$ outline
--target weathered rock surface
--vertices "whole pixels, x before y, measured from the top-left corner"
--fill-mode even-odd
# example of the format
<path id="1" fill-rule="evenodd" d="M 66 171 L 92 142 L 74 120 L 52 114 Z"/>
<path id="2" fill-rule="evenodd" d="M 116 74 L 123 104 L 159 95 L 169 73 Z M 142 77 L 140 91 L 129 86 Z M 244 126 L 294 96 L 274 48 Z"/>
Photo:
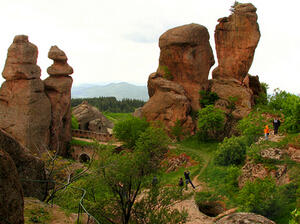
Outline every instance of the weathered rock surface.
<path id="1" fill-rule="evenodd" d="M 233 116 L 238 119 L 240 119 L 246 116 L 250 113 L 253 103 L 253 98 L 251 89 L 243 85 L 238 81 L 234 79 L 213 79 L 211 80 L 210 81 L 210 91 L 213 92 L 217 93 L 217 94 L 220 98 L 220 99 L 216 101 L 215 105 L 218 109 L 219 108 L 228 113 L 229 111 L 228 106 L 230 102 L 228 98 L 233 97 L 237 99 L 235 103 L 236 108 L 233 112 Z"/>
<path id="2" fill-rule="evenodd" d="M 55 151 L 59 151 L 59 155 L 67 155 L 67 151 L 68 145 L 72 138 L 71 133 L 71 90 L 73 79 L 67 75 L 73 73 L 73 69 L 67 64 L 67 58 L 64 52 L 56 46 L 52 46 L 48 54 L 49 58 L 54 60 L 54 64 L 50 66 L 47 70 L 50 75 L 51 76 L 44 80 L 45 87 L 45 91 L 50 101 L 51 105 L 51 115 L 50 138 L 50 146 L 51 150 Z"/>
<path id="3" fill-rule="evenodd" d="M 217 21 L 220 23 L 216 26 L 215 33 L 215 41 L 218 60 L 218 67 L 214 69 L 212 74 L 214 79 L 225 78 L 234 78 L 240 81 L 247 75 L 252 63 L 256 47 L 260 38 L 260 34 L 259 27 L 257 23 L 257 19 L 256 8 L 251 3 L 243 4 L 238 3 L 233 9 L 233 14 L 228 17 L 221 18 Z"/>
<path id="4" fill-rule="evenodd" d="M 291 159 L 299 163 L 300 163 L 300 149 L 296 147 L 292 146 L 289 146 L 288 151 L 288 153 Z"/>
<path id="5" fill-rule="evenodd" d="M 149 76 L 148 83 L 148 90 L 150 98 L 148 102 L 143 106 L 142 111 L 143 116 L 149 121 L 159 121 L 163 123 L 168 131 L 170 128 L 175 126 L 176 121 L 180 121 L 184 129 L 193 132 L 195 126 L 190 115 L 191 109 L 191 104 L 183 87 L 175 82 L 167 80 L 157 73 L 154 73 Z"/>
<path id="6" fill-rule="evenodd" d="M 42 150 L 49 145 L 49 130 L 51 114 L 51 109 L 49 100 L 44 92 L 44 85 L 40 78 L 40 69 L 36 64 L 38 52 L 37 47 L 29 42 L 27 36 L 21 35 L 15 37 L 13 42 L 8 51 L 7 58 L 3 72 L 3 76 L 6 80 L 2 85 L 0 91 L 0 127 L 11 134 L 26 147 L 35 152 Z"/>
<path id="7" fill-rule="evenodd" d="M 13 161 L 7 152 L 1 149 L 2 145 L 1 144 L 0 153 L 0 223 L 4 223 L 23 224 L 24 222 L 24 217 L 23 213 L 24 209 L 24 202 L 23 193 L 16 167 Z"/>
<path id="8" fill-rule="evenodd" d="M 258 178 L 263 179 L 269 176 L 275 178 L 277 184 L 279 185 L 286 184 L 289 182 L 289 178 L 287 172 L 287 167 L 284 165 L 276 165 L 276 170 L 269 170 L 262 164 L 256 164 L 250 161 L 249 161 L 243 166 L 242 170 L 242 174 L 239 177 L 238 184 L 241 189 L 244 186 L 248 180 L 252 182 L 256 179 Z"/>
<path id="9" fill-rule="evenodd" d="M 156 72 L 162 75 L 162 76 L 179 84 L 183 87 L 186 92 L 188 98 L 191 102 L 191 105 L 194 110 L 198 110 L 200 108 L 199 103 L 199 90 L 202 89 L 206 90 L 208 86 L 208 76 L 211 66 L 214 65 L 214 59 L 212 50 L 209 41 L 209 34 L 206 27 L 196 24 L 188 24 L 171 29 L 162 34 L 159 40 L 159 46 L 161 50 L 159 61 L 159 66 Z"/>
<path id="10" fill-rule="evenodd" d="M 260 215 L 252 213 L 234 213 L 232 214 L 231 214 L 222 218 L 215 223 L 218 224 L 240 224 L 245 223 L 266 224 L 274 224 L 276 223 Z"/>
<path id="11" fill-rule="evenodd" d="M 113 123 L 104 116 L 97 108 L 90 105 L 85 101 L 79 105 L 75 107 L 74 107 L 72 112 L 78 121 L 79 125 L 79 129 L 86 130 L 103 133 L 110 133 L 112 128 L 114 127 Z"/>
<path id="12" fill-rule="evenodd" d="M 72 67 L 68 65 L 67 61 L 68 59 L 64 51 L 60 50 L 57 46 L 52 46 L 49 51 L 48 56 L 50 59 L 54 60 L 54 64 L 47 68 L 48 75 L 49 74 L 53 76 L 64 76 L 69 75 L 73 73 L 73 69 Z"/>
<path id="13" fill-rule="evenodd" d="M 24 196 L 37 198 L 41 200 L 44 198 L 46 191 L 46 184 L 38 182 L 26 181 L 27 180 L 46 180 L 45 168 L 44 163 L 39 159 L 31 155 L 30 151 L 19 143 L 15 138 L 8 133 L 1 129 L 0 130 L 0 145 L 2 149 L 6 151 L 14 162 L 15 166 L 16 166 L 19 178 L 20 178 L 24 194 Z"/>
<path id="14" fill-rule="evenodd" d="M 268 159 L 281 160 L 283 157 L 284 151 L 282 149 L 276 148 L 269 148 L 262 150 L 260 153 L 261 157 Z"/>

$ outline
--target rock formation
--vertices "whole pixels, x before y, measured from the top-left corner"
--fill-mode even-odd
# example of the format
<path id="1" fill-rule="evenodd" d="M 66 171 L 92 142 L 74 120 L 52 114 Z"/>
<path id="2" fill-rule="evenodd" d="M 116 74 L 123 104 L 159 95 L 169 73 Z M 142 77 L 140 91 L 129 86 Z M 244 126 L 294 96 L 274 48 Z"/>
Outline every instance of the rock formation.
<path id="1" fill-rule="evenodd" d="M 46 184 L 42 182 L 34 182 L 30 180 L 38 180 L 45 181 L 46 179 L 45 167 L 44 162 L 37 158 L 31 155 L 31 152 L 27 148 L 23 146 L 12 136 L 0 128 L 0 145 L 2 149 L 8 153 L 10 157 L 13 161 L 16 167 L 18 173 L 18 177 L 20 178 L 25 198 L 26 197 L 33 197 L 37 198 L 41 200 L 45 197 L 46 191 Z M 13 172 L 12 168 L 9 172 Z M 2 183 L 0 180 L 0 184 Z"/>
<path id="2" fill-rule="evenodd" d="M 148 82 L 148 90 L 150 99 L 142 108 L 142 113 L 145 118 L 149 121 L 161 121 L 165 126 L 168 131 L 170 128 L 175 126 L 176 121 L 180 121 L 182 126 L 185 130 L 194 131 L 195 126 L 190 115 L 191 109 L 191 104 L 183 87 L 175 82 L 167 80 L 161 76 L 157 73 L 154 73 L 150 75 Z"/>
<path id="3" fill-rule="evenodd" d="M 200 109 L 199 98 L 199 90 L 208 90 L 208 77 L 209 71 L 214 62 L 212 50 L 209 41 L 209 35 L 207 30 L 204 26 L 196 24 L 190 24 L 171 29 L 160 36 L 159 43 L 160 51 L 159 65 L 157 72 L 150 75 L 148 81 L 148 91 L 150 99 L 140 111 L 140 116 L 144 117 L 149 121 L 161 121 L 169 131 L 178 120 L 187 132 L 194 133 L 195 126 L 190 115 L 192 110 L 196 111 Z"/>
<path id="4" fill-rule="evenodd" d="M 45 91 L 50 101 L 51 105 L 51 114 L 50 137 L 50 146 L 51 150 L 55 151 L 59 151 L 60 155 L 67 155 L 67 147 L 72 138 L 71 133 L 71 90 L 73 79 L 69 75 L 73 73 L 73 69 L 68 65 L 67 60 L 65 53 L 56 46 L 52 46 L 49 51 L 48 56 L 51 59 L 55 62 L 47 70 L 50 76 L 44 80 L 45 87 Z"/>
<path id="5" fill-rule="evenodd" d="M 38 53 L 37 47 L 28 41 L 28 37 L 24 35 L 20 35 L 15 37 L 12 44 L 9 48 L 5 65 L 2 75 L 6 80 L 2 85 L 0 91 L 0 127 L 12 135 L 22 144 L 30 149 L 31 151 L 38 152 L 49 144 L 49 130 L 51 114 L 51 108 L 49 100 L 44 92 L 44 85 L 40 78 L 41 72 L 40 68 L 36 65 Z"/>
<path id="6" fill-rule="evenodd" d="M 23 193 L 16 167 L 13 161 L 10 157 L 9 154 L 0 148 L 0 223 L 4 223 L 23 224 L 24 222 L 24 217 L 23 213 L 24 207 L 24 202 Z"/>
<path id="7" fill-rule="evenodd" d="M 242 213 L 234 213 L 224 217 L 217 221 L 216 224 L 240 224 L 245 223 L 266 224 L 274 224 L 276 223 L 260 215 L 252 213 L 244 213 L 240 212 Z"/>
<path id="8" fill-rule="evenodd" d="M 233 14 L 228 17 L 221 18 L 217 21 L 220 23 L 216 26 L 215 35 L 215 41 L 218 60 L 218 67 L 214 69 L 213 74 L 212 73 L 214 79 L 230 78 L 234 78 L 240 81 L 242 81 L 248 73 L 253 60 L 255 50 L 257 46 L 260 36 L 259 25 L 258 27 L 256 9 L 251 3 L 243 4 L 239 3 L 232 7 Z"/>
<path id="9" fill-rule="evenodd" d="M 210 68 L 215 63 L 211 47 L 209 41 L 209 34 L 206 27 L 196 24 L 189 24 L 171 29 L 162 34 L 159 40 L 159 46 L 161 50 L 157 72 L 167 79 L 168 79 L 182 86 L 186 92 L 188 98 L 191 102 L 191 105 L 194 110 L 198 110 L 200 108 L 199 103 L 199 89 L 207 90 L 208 86 L 208 76 Z"/>
<path id="10" fill-rule="evenodd" d="M 84 101 L 79 105 L 75 107 L 74 107 L 72 112 L 75 117 L 78 121 L 79 125 L 79 129 L 85 130 L 102 133 L 111 133 L 111 131 L 113 127 L 113 123 L 104 116 L 97 108 L 90 105 L 85 101 Z"/>

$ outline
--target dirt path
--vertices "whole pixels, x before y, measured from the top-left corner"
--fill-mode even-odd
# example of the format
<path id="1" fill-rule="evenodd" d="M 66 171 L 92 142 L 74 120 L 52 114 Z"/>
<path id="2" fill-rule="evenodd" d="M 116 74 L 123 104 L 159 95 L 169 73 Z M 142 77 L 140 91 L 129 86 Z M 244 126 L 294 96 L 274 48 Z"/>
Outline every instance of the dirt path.
<path id="1" fill-rule="evenodd" d="M 101 144 L 106 145 L 110 144 L 118 147 L 122 145 L 122 143 L 120 142 L 111 143 L 107 142 L 103 142 L 97 141 L 97 143 Z M 74 139 L 86 142 L 91 142 L 91 143 L 95 142 L 94 140 L 90 139 L 83 138 L 73 137 Z"/>

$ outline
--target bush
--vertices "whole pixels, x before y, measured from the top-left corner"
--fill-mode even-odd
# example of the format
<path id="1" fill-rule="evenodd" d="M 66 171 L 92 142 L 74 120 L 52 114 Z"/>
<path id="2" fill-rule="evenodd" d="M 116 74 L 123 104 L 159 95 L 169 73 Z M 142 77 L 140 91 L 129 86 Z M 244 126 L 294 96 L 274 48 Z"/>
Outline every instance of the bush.
<path id="1" fill-rule="evenodd" d="M 271 218 L 278 212 L 280 211 L 279 204 L 279 192 L 274 179 L 270 178 L 264 179 L 257 179 L 253 182 L 247 182 L 239 193 L 238 198 L 242 210 L 248 212 L 252 212 Z"/>
<path id="2" fill-rule="evenodd" d="M 127 147 L 131 149 L 135 146 L 136 142 L 140 135 L 142 133 L 149 127 L 149 123 L 144 119 L 141 119 L 134 117 L 131 118 L 123 121 L 118 122 L 115 126 L 113 130 L 115 136 L 119 141 L 123 141 Z"/>
<path id="3" fill-rule="evenodd" d="M 225 116 L 223 111 L 214 107 L 213 105 L 209 105 L 199 111 L 198 126 L 198 135 L 199 139 L 203 141 L 212 140 L 216 140 L 220 139 L 223 135 L 224 128 L 224 124 Z"/>
<path id="4" fill-rule="evenodd" d="M 180 141 L 183 135 L 183 128 L 180 120 L 177 119 L 174 126 L 172 127 L 171 128 L 171 132 L 172 136 L 174 136 L 178 142 L 179 141 Z"/>
<path id="5" fill-rule="evenodd" d="M 214 104 L 219 98 L 220 97 L 216 94 L 218 93 L 206 91 L 204 90 L 200 90 L 199 92 L 200 96 L 200 100 L 199 100 L 201 107 L 205 107 L 209 105 L 214 105 Z"/>
<path id="6" fill-rule="evenodd" d="M 74 129 L 79 129 L 79 124 L 75 116 L 72 114 L 71 117 L 71 128 Z"/>
<path id="7" fill-rule="evenodd" d="M 215 162 L 219 165 L 227 166 L 230 165 L 239 165 L 243 163 L 246 157 L 247 138 L 243 136 L 237 137 L 233 137 L 229 138 L 225 138 L 222 143 L 219 144 L 216 153 Z"/>

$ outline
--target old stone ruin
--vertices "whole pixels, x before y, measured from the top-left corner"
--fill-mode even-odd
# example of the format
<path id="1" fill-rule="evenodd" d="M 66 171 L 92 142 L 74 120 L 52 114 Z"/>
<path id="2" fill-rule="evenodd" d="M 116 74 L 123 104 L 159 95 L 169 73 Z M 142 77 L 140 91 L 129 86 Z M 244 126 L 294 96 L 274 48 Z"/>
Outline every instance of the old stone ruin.
<path id="1" fill-rule="evenodd" d="M 260 33 L 257 19 L 256 8 L 251 4 L 238 4 L 233 8 L 233 12 L 230 16 L 219 19 L 215 31 L 215 40 L 218 63 L 212 74 L 212 79 L 208 81 L 208 77 L 210 69 L 215 63 L 213 53 L 209 41 L 209 35 L 206 27 L 196 24 L 191 24 L 185 25 L 171 29 L 162 34 L 159 40 L 160 53 L 159 64 L 157 71 L 149 76 L 148 83 L 148 91 L 150 99 L 144 106 L 137 111 L 140 117 L 144 117 L 149 121 L 158 121 L 164 124 L 168 131 L 175 126 L 176 121 L 179 121 L 186 131 L 193 134 L 196 128 L 196 124 L 192 117 L 193 112 L 197 111 L 202 108 L 199 102 L 200 96 L 198 91 L 203 90 L 217 93 L 219 99 L 215 102 L 215 106 L 228 113 L 229 98 L 234 97 L 238 100 L 234 103 L 236 107 L 232 114 L 235 119 L 240 119 L 246 116 L 251 110 L 254 104 L 254 97 L 258 95 L 262 90 L 259 81 L 258 76 L 252 76 L 248 74 L 251 65 L 253 60 L 255 50 L 260 38 Z"/>

